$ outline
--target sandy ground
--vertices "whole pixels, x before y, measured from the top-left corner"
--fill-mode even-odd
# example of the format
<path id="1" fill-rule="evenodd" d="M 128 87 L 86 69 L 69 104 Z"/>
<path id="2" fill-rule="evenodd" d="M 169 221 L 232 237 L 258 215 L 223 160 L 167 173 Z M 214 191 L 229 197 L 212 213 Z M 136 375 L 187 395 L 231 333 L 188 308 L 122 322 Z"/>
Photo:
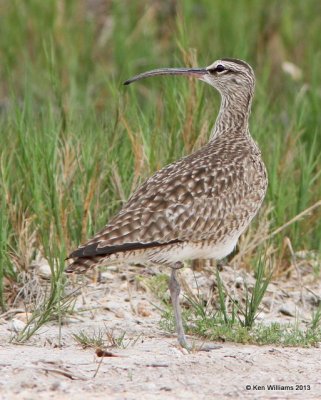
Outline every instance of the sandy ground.
<path id="1" fill-rule="evenodd" d="M 123 275 L 116 270 L 105 274 L 101 283 L 88 283 L 78 298 L 75 315 L 68 318 L 62 329 L 61 347 L 57 347 L 59 332 L 58 325 L 53 322 L 42 328 L 27 344 L 19 345 L 8 343 L 14 328 L 19 329 L 19 314 L 14 315 L 14 321 L 3 317 L 0 321 L 0 399 L 7 399 L 123 399 L 233 399 L 238 398 L 269 399 L 321 399 L 321 348 L 285 348 L 274 346 L 255 346 L 226 343 L 217 343 L 218 347 L 210 352 L 201 351 L 188 353 L 178 347 L 175 336 L 162 331 L 159 326 L 160 314 L 156 297 L 129 278 L 138 272 L 134 269 Z M 279 311 L 285 307 L 285 313 L 291 314 L 291 300 L 302 294 L 302 290 L 293 289 L 289 280 L 285 280 L 281 289 L 275 283 L 271 284 L 260 318 L 289 321 L 292 317 Z M 107 330 L 117 332 L 126 331 L 123 348 L 109 349 L 115 357 L 97 358 L 94 348 L 83 349 L 71 335 L 78 332 L 97 333 L 100 328 L 103 333 Z M 310 304 L 319 284 L 309 278 L 309 282 L 303 281 L 304 304 Z M 197 279 L 202 290 L 207 290 L 214 279 L 201 272 Z M 225 284 L 231 285 L 230 281 L 241 280 L 231 269 L 223 274 Z M 193 288 L 190 270 L 185 269 L 183 275 Z M 188 337 L 196 346 L 201 343 L 194 338 Z M 306 306 L 302 312 L 307 314 L 310 308 Z M 274 390 L 267 385 L 278 385 Z"/>

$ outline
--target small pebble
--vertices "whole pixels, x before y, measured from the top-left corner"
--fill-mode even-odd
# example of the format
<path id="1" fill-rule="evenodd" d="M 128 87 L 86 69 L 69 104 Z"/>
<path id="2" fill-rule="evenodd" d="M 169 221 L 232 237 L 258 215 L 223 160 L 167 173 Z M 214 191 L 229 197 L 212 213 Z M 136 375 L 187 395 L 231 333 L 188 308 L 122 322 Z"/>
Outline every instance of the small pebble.
<path id="1" fill-rule="evenodd" d="M 19 320 L 25 323 L 26 324 L 30 319 L 32 315 L 32 313 L 26 312 L 20 312 L 22 313 L 18 313 L 15 315 L 15 319 Z"/>
<path id="2" fill-rule="evenodd" d="M 38 269 L 38 273 L 42 278 L 46 279 L 50 279 L 52 274 L 51 272 L 51 268 L 50 268 L 49 264 L 41 264 Z"/>
<path id="3" fill-rule="evenodd" d="M 8 324 L 8 330 L 11 331 L 16 332 L 16 333 L 21 331 L 26 327 L 26 323 L 18 319 L 12 319 Z"/>
<path id="4" fill-rule="evenodd" d="M 32 261 L 31 266 L 31 267 L 35 268 L 35 270 L 38 274 L 40 276 L 45 279 L 50 279 L 52 274 L 50 266 L 48 260 L 44 258 L 40 258 L 40 259 Z"/>
<path id="5" fill-rule="evenodd" d="M 137 304 L 137 311 L 138 315 L 142 316 L 143 317 L 147 317 L 151 316 L 151 312 L 148 306 L 147 302 L 144 302 L 142 301 Z"/>
<path id="6" fill-rule="evenodd" d="M 296 307 L 294 304 L 290 303 L 285 303 L 279 308 L 279 312 L 283 314 L 284 315 L 288 316 L 295 317 L 297 312 Z"/>

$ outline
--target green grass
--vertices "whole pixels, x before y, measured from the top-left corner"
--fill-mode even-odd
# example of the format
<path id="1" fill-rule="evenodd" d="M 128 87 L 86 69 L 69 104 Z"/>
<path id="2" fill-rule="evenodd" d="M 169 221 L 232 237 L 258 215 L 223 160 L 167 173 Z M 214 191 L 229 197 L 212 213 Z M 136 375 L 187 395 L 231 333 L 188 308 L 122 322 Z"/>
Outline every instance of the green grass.
<path id="1" fill-rule="evenodd" d="M 245 289 L 244 304 L 238 298 L 234 298 L 226 292 L 220 274 L 217 269 L 216 278 L 218 291 L 217 302 L 217 307 L 204 306 L 204 303 L 209 304 L 209 299 L 205 299 L 199 296 L 194 297 L 186 296 L 189 307 L 182 310 L 185 332 L 205 340 L 263 345 L 272 344 L 282 346 L 294 346 L 301 347 L 318 346 L 321 340 L 321 307 L 319 306 L 311 318 L 310 323 L 304 326 L 297 321 L 290 323 L 279 323 L 273 322 L 269 324 L 256 321 L 260 308 L 261 302 L 265 294 L 271 278 L 271 272 L 265 271 L 264 264 L 260 259 L 256 268 L 256 282 L 251 290 L 244 282 Z M 162 302 L 162 315 L 160 323 L 161 329 L 175 333 L 175 323 L 172 308 L 169 301 L 161 291 L 154 292 Z"/>
<path id="2" fill-rule="evenodd" d="M 63 275 L 64 260 L 68 252 L 103 226 L 137 185 L 157 169 L 187 153 L 206 141 L 219 107 L 219 95 L 202 83 L 178 78 L 159 78 L 125 88 L 122 82 L 136 73 L 159 66 L 209 65 L 212 61 L 223 56 L 244 58 L 254 66 L 257 77 L 257 86 L 251 121 L 251 132 L 261 147 L 268 170 L 270 182 L 266 202 L 274 207 L 269 220 L 272 231 L 321 199 L 321 138 L 320 89 L 321 40 L 319 30 L 320 1 L 313 0 L 309 2 L 246 0 L 235 2 L 223 2 L 216 0 L 161 2 L 104 0 L 99 10 L 83 0 L 31 0 L 23 3 L 15 0 L 0 3 L 0 259 L 0 305 L 3 310 L 12 303 L 12 288 L 19 283 L 19 273 L 27 270 L 38 252 L 48 259 L 53 271 L 52 285 L 44 309 L 58 309 L 64 291 L 65 279 Z M 284 234 L 290 238 L 294 250 L 311 250 L 321 254 L 321 211 L 320 207 L 271 239 L 279 257 L 274 258 L 280 265 L 283 261 L 282 242 Z M 282 61 L 291 61 L 301 69 L 303 77 L 296 81 L 282 71 Z M 35 305 L 27 304 L 27 308 L 33 310 Z"/>
<path id="3" fill-rule="evenodd" d="M 54 320 L 58 322 L 59 330 L 58 341 L 59 347 L 61 344 L 61 334 L 62 318 L 73 313 L 74 309 L 75 296 L 78 291 L 73 292 L 66 296 L 63 292 L 63 288 L 61 284 L 61 278 L 54 275 L 52 277 L 50 291 L 45 300 L 40 304 L 31 303 L 27 305 L 32 306 L 32 314 L 25 327 L 18 333 L 11 338 L 11 341 L 17 343 L 26 341 L 43 325 L 50 321 Z"/>
<path id="4" fill-rule="evenodd" d="M 98 348 L 104 346 L 103 333 L 100 329 L 98 332 L 94 331 L 91 333 L 86 332 L 82 330 L 77 333 L 75 333 L 72 335 L 75 341 L 83 347 L 81 348 L 91 348 L 89 347 Z"/>
<path id="5" fill-rule="evenodd" d="M 251 330 L 247 328 L 238 322 L 230 326 L 226 325 L 219 317 L 214 318 L 208 318 L 199 322 L 187 332 L 212 341 L 233 342 L 245 344 L 268 345 L 274 344 L 280 346 L 303 347 L 318 346 L 321 339 L 321 328 L 313 329 L 309 327 L 305 329 L 299 327 L 295 324 L 290 324 L 272 323 L 268 325 L 261 323 L 255 324 Z"/>
<path id="6" fill-rule="evenodd" d="M 108 329 L 105 325 L 104 329 L 94 330 L 91 332 L 82 330 L 72 335 L 75 341 L 79 344 L 84 348 L 103 348 L 101 347 L 121 348 L 123 349 L 134 346 L 141 337 L 141 335 L 133 338 L 128 338 L 125 331 L 119 333 L 115 333 L 114 330 Z"/>

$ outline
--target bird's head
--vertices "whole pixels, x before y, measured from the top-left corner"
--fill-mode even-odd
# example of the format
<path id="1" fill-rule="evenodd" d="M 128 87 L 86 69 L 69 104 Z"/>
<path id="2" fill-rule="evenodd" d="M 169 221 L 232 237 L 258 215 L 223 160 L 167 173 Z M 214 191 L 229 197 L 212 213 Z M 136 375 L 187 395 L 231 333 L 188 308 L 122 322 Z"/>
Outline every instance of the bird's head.
<path id="1" fill-rule="evenodd" d="M 207 83 L 214 87 L 223 95 L 228 95 L 236 92 L 245 94 L 246 93 L 252 94 L 254 89 L 255 82 L 255 78 L 253 70 L 246 62 L 236 59 L 231 59 L 225 58 L 216 61 L 206 68 L 164 68 L 148 71 L 135 76 L 123 83 L 126 85 L 138 80 L 150 77 L 162 75 L 181 75 L 194 77 Z"/>

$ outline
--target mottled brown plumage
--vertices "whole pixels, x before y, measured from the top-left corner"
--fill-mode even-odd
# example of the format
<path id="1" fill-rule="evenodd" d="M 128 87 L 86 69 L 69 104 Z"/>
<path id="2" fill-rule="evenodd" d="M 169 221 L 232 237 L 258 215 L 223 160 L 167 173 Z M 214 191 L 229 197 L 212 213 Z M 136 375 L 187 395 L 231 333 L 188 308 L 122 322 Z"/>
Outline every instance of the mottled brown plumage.
<path id="1" fill-rule="evenodd" d="M 69 255 L 73 260 L 66 271 L 81 273 L 96 265 L 118 262 L 151 262 L 167 264 L 174 268 L 181 267 L 181 262 L 187 259 L 202 258 L 221 258 L 229 254 L 234 248 L 240 236 L 257 212 L 264 198 L 267 186 L 267 175 L 260 151 L 250 135 L 248 128 L 248 121 L 255 82 L 254 74 L 250 66 L 243 61 L 230 59 L 220 59 L 205 69 L 160 69 L 141 74 L 126 82 L 126 84 L 146 77 L 166 74 L 195 76 L 213 86 L 221 93 L 222 99 L 220 111 L 208 144 L 192 154 L 164 167 L 138 188 L 121 210 L 97 235 Z M 172 275 L 172 291 L 178 300 L 176 278 Z M 184 332 L 178 327 L 180 344 L 186 346 Z M 173 301 L 176 314 L 176 318 L 180 319 L 179 306 Z"/>

